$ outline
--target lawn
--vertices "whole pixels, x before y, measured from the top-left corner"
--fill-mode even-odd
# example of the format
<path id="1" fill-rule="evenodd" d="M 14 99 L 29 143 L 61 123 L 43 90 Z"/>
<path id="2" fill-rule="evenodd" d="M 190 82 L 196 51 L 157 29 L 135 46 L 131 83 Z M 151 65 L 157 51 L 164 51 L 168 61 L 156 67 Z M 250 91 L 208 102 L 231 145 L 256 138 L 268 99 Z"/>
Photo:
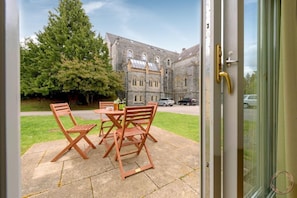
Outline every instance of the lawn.
<path id="1" fill-rule="evenodd" d="M 21 116 L 21 154 L 24 154 L 32 145 L 36 143 L 50 141 L 64 138 L 63 134 L 60 131 L 56 122 L 53 116 Z M 199 142 L 199 118 L 198 116 L 179 114 L 163 112 L 157 112 L 157 113 L 153 122 L 153 126 L 155 126 L 182 136 L 193 140 Z M 76 117 L 78 123 L 82 124 L 87 123 L 97 123 L 99 126 L 99 121 L 93 120 L 84 120 Z M 91 134 L 98 134 L 99 128 L 98 126 L 89 133 Z"/>
<path id="2" fill-rule="evenodd" d="M 199 116 L 173 113 L 163 112 L 157 112 L 152 125 L 166 130 L 182 136 L 184 137 L 198 142 L 200 138 L 199 135 L 199 131 L 200 125 Z"/>
<path id="3" fill-rule="evenodd" d="M 50 141 L 65 138 L 63 134 L 58 127 L 58 126 L 53 116 L 22 116 L 21 119 L 21 154 L 22 154 L 28 150 L 33 144 L 37 143 Z M 81 124 L 88 123 L 94 123 L 94 120 L 83 120 L 79 118 L 76 118 L 77 122 Z M 98 133 L 99 129 L 94 129 L 90 134 L 94 133 Z"/>

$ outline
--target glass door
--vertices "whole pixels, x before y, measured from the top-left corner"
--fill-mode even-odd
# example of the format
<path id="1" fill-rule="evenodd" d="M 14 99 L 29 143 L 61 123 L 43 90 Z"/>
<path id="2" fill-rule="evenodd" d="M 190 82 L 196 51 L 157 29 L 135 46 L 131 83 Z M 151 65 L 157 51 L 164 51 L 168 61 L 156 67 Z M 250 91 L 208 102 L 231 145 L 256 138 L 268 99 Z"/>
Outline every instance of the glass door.
<path id="1" fill-rule="evenodd" d="M 276 196 L 270 186 L 276 170 L 276 156 L 277 110 L 278 78 L 279 22 L 280 10 L 279 1 L 225 0 L 221 1 L 211 0 L 202 0 L 201 74 L 201 180 L 201 197 L 271 197 Z"/>
<path id="2" fill-rule="evenodd" d="M 243 5 L 242 1 L 228 0 L 223 1 L 209 0 L 204 0 L 202 6 L 202 58 L 201 62 L 202 68 L 202 93 L 201 122 L 202 158 L 201 197 L 243 197 L 243 110 L 243 85 Z"/>
<path id="3" fill-rule="evenodd" d="M 277 45 L 278 31 L 278 19 L 279 11 L 278 4 L 270 1 L 226 0 L 222 1 L 210 0 L 203 0 L 202 5 L 201 74 L 201 159 L 201 197 L 259 197 L 274 196 L 269 186 L 271 178 L 275 171 L 276 139 L 277 100 L 276 99 L 277 89 L 275 85 L 277 80 L 277 50 L 270 50 Z"/>

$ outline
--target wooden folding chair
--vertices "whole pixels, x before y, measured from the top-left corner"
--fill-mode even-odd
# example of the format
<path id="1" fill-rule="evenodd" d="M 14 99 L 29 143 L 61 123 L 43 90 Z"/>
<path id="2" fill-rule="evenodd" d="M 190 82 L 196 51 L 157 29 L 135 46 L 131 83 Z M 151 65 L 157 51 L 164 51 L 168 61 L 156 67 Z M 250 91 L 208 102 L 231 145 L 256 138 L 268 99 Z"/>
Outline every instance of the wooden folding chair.
<path id="1" fill-rule="evenodd" d="M 92 124 L 78 125 L 74 117 L 68 104 L 69 103 L 58 103 L 56 104 L 50 104 L 51 111 L 52 111 L 55 118 L 61 130 L 65 136 L 69 143 L 57 156 L 52 159 L 52 162 L 55 162 L 73 147 L 84 159 L 88 159 L 87 153 L 91 148 L 95 149 L 96 148 L 94 145 L 87 137 L 88 132 L 92 130 L 97 124 Z M 90 145 L 83 151 L 81 150 L 77 144 L 81 139 L 83 139 Z M 65 126 L 67 126 L 66 120 L 61 117 L 67 117 L 69 118 L 71 123 L 71 127 L 67 129 L 66 128 Z M 78 136 L 74 138 L 72 138 L 70 134 L 78 134 Z"/>
<path id="2" fill-rule="evenodd" d="M 114 141 L 103 157 L 106 157 L 114 146 L 116 150 L 116 161 L 118 159 L 121 178 L 124 179 L 129 176 L 143 171 L 154 167 L 150 154 L 145 142 L 146 142 L 147 136 L 150 129 L 151 124 L 153 120 L 154 106 L 127 106 L 124 111 L 124 115 L 122 123 L 122 128 L 117 129 L 114 133 Z M 139 167 L 135 169 L 129 170 L 125 170 L 123 166 L 123 157 L 129 155 L 138 156 L 141 151 L 144 147 L 146 155 L 148 159 L 148 164 Z M 140 121 L 145 119 L 147 122 L 146 126 L 140 127 L 137 125 L 131 124 L 136 121 Z M 127 147 L 124 150 L 123 147 Z"/>
<path id="3" fill-rule="evenodd" d="M 102 138 L 99 143 L 100 144 L 102 143 L 105 138 L 110 138 L 114 137 L 110 133 L 115 126 L 115 124 L 107 117 L 102 114 L 100 114 L 100 125 L 99 136 L 102 137 Z M 108 107 L 112 107 L 113 109 L 114 103 L 113 101 L 112 101 L 99 101 L 99 109 L 106 109 Z M 119 116 L 115 118 L 118 119 L 120 119 L 120 116 Z M 104 129 L 109 129 L 106 131 L 104 131 Z"/>
<path id="4" fill-rule="evenodd" d="M 149 105 L 154 106 L 153 118 L 153 120 L 157 111 L 158 106 L 158 102 L 150 101 L 146 104 Z M 133 124 L 135 125 L 139 125 L 141 127 L 142 125 L 146 125 L 148 122 L 148 120 L 136 120 L 138 121 L 134 121 Z M 148 133 L 149 138 L 153 141 L 156 142 L 157 142 L 157 140 L 153 135 L 152 137 L 151 133 Z"/>

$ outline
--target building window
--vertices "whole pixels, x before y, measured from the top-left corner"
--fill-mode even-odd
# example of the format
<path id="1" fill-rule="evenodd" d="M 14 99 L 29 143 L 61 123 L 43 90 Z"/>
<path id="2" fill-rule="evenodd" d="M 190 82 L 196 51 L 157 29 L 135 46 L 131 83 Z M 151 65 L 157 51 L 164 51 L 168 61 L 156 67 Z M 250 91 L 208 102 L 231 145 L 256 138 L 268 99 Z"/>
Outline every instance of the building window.
<path id="1" fill-rule="evenodd" d="M 127 58 L 133 58 L 133 51 L 129 49 L 128 51 L 127 49 Z"/>
<path id="2" fill-rule="evenodd" d="M 155 87 L 159 87 L 159 82 L 157 81 L 155 81 Z"/>
<path id="3" fill-rule="evenodd" d="M 171 63 L 170 59 L 167 59 L 167 66 L 170 66 L 171 64 Z"/>
<path id="4" fill-rule="evenodd" d="M 140 80 L 139 83 L 140 86 L 144 86 L 144 81 L 142 80 Z"/>
<path id="5" fill-rule="evenodd" d="M 146 53 L 142 53 L 142 60 L 145 61 L 147 60 L 147 54 Z"/>
<path id="6" fill-rule="evenodd" d="M 133 78 L 132 81 L 132 86 L 136 86 L 137 85 L 137 81 L 136 78 Z"/>
<path id="7" fill-rule="evenodd" d="M 185 78 L 184 83 L 185 87 L 187 87 L 187 78 Z"/>
<path id="8" fill-rule="evenodd" d="M 134 102 L 142 102 L 144 98 L 142 95 L 134 95 Z"/>
<path id="9" fill-rule="evenodd" d="M 154 97 L 152 95 L 151 97 L 151 101 L 154 101 Z"/>
<path id="10" fill-rule="evenodd" d="M 160 62 L 160 57 L 158 56 L 155 57 L 155 62 L 159 64 Z"/>
<path id="11" fill-rule="evenodd" d="M 153 85 L 153 84 L 152 80 L 149 80 L 149 87 L 152 87 Z"/>

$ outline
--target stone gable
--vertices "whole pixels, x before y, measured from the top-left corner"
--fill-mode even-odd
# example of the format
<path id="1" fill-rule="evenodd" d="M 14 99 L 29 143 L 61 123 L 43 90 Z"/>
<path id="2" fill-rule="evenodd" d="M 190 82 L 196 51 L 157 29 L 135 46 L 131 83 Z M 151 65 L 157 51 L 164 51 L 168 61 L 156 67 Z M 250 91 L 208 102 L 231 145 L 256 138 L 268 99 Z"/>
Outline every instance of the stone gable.
<path id="1" fill-rule="evenodd" d="M 108 33 L 106 33 L 105 40 L 108 47 L 113 69 L 117 71 L 122 71 L 125 75 L 125 80 L 124 85 L 125 89 L 125 93 L 119 93 L 119 97 L 126 98 L 128 105 L 141 105 L 145 104 L 149 101 L 157 101 L 163 97 L 170 97 L 177 101 L 184 97 L 199 98 L 199 52 L 200 46 L 196 45 L 190 48 L 184 50 L 180 53 L 170 51 L 126 38 Z"/>

